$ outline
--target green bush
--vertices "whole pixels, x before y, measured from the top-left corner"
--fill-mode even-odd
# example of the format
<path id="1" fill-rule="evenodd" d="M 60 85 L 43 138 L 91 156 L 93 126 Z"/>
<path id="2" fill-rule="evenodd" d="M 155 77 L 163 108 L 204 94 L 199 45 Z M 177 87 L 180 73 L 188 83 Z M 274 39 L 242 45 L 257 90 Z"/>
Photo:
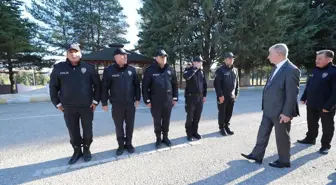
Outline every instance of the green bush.
<path id="1" fill-rule="evenodd" d="M 34 77 L 33 73 L 23 72 L 19 72 L 16 76 L 16 82 L 19 84 L 23 84 L 27 86 L 31 86 L 34 85 Z M 35 81 L 36 85 L 46 85 L 49 81 L 50 80 L 48 75 L 41 74 L 35 73 Z"/>
<path id="2" fill-rule="evenodd" d="M 8 76 L 8 74 L 0 74 L 0 85 L 9 85 L 10 83 Z"/>

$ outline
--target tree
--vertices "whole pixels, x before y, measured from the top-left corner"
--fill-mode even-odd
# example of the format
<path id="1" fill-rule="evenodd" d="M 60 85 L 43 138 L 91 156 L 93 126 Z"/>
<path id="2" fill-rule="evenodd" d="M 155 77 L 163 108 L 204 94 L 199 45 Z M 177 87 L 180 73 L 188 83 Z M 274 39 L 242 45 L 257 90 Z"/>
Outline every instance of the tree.
<path id="1" fill-rule="evenodd" d="M 32 0 L 32 6 L 29 11 L 35 19 L 43 23 L 39 28 L 40 38 L 46 44 L 56 49 L 56 51 L 63 51 L 66 45 L 70 43 L 76 42 L 80 43 L 84 51 L 97 51 L 112 43 L 116 43 L 127 44 L 128 42 L 125 38 L 128 26 L 125 20 L 126 16 L 122 12 L 123 9 L 118 0 L 40 0 L 42 1 Z"/>
<path id="2" fill-rule="evenodd" d="M 12 69 L 22 67 L 29 68 L 35 66 L 41 66 L 48 62 L 42 60 L 42 55 L 36 54 L 42 51 L 32 45 L 32 40 L 35 36 L 34 31 L 35 25 L 27 20 L 20 17 L 21 13 L 20 8 L 23 4 L 18 0 L 5 0 L 0 2 L 0 44 L 0 62 L 8 69 L 9 73 L 9 78 L 11 86 L 11 93 L 14 93 L 14 73 Z"/>

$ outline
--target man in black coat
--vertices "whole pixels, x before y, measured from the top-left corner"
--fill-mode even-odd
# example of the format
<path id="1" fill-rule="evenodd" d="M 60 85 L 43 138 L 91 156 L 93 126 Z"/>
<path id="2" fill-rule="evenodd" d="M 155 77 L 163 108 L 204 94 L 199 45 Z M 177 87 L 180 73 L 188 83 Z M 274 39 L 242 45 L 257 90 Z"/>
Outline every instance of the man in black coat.
<path id="1" fill-rule="evenodd" d="M 108 112 L 108 106 L 107 102 L 109 98 L 112 105 L 112 117 L 114 121 L 116 130 L 116 135 L 119 147 L 116 152 L 117 155 L 121 155 L 125 147 L 126 147 L 129 153 L 134 153 L 135 150 L 132 144 L 132 139 L 134 127 L 135 113 L 135 109 L 138 107 L 141 95 L 140 84 L 135 68 L 127 64 L 127 57 L 128 53 L 122 48 L 117 48 L 114 53 L 114 56 L 116 63 L 108 67 L 104 70 L 102 82 L 102 103 L 104 111 Z M 124 126 L 124 120 L 126 124 L 126 137 L 125 139 Z"/>
<path id="2" fill-rule="evenodd" d="M 214 85 L 217 97 L 218 105 L 217 103 L 218 109 L 218 121 L 220 132 L 224 137 L 227 134 L 231 135 L 235 133 L 229 128 L 230 120 L 232 116 L 234 104 L 239 94 L 239 85 L 238 70 L 233 65 L 234 61 L 234 57 L 233 53 L 229 52 L 224 54 L 224 63 L 216 72 L 216 76 L 214 81 Z"/>
<path id="3" fill-rule="evenodd" d="M 151 113 L 154 121 L 154 131 L 156 135 L 156 146 L 158 149 L 161 145 L 161 142 L 165 143 L 167 146 L 171 146 L 171 142 L 168 137 L 168 136 L 172 107 L 175 106 L 178 100 L 178 88 L 176 74 L 172 67 L 167 64 L 167 53 L 163 50 L 158 50 L 155 59 L 156 61 L 145 70 L 144 75 L 142 82 L 142 86 L 143 98 L 145 104 L 151 109 Z M 161 132 L 164 138 L 161 141 Z"/>
<path id="4" fill-rule="evenodd" d="M 81 61 L 81 56 L 82 56 L 80 48 L 78 44 L 72 44 L 68 47 L 67 54 L 67 58 L 65 62 L 61 62 L 55 65 L 50 76 L 50 95 L 52 103 L 54 104 L 56 108 L 64 113 L 64 117 L 70 136 L 70 142 L 74 149 L 74 153 L 68 163 L 73 165 L 82 155 L 85 161 L 91 161 L 91 153 L 89 148 L 93 140 L 92 123 L 95 109 L 100 100 L 100 79 L 98 74 L 93 65 Z M 83 138 L 81 135 L 79 121 L 80 119 L 83 131 Z M 83 153 L 81 147 L 82 143 L 83 145 Z"/>
<path id="5" fill-rule="evenodd" d="M 322 146 L 319 151 L 319 152 L 323 154 L 327 154 L 331 146 L 330 144 L 334 134 L 334 120 L 336 105 L 336 67 L 332 63 L 334 52 L 330 50 L 323 50 L 317 52 L 316 61 L 316 66 L 313 72 L 313 76 L 307 81 L 307 85 L 301 98 L 301 102 L 307 105 L 307 117 L 308 131 L 305 138 L 297 141 L 300 143 L 307 144 L 315 144 L 318 133 L 319 125 L 318 123 L 321 118 L 322 126 L 322 130 L 323 134 L 321 140 Z"/>
<path id="6" fill-rule="evenodd" d="M 203 108 L 203 104 L 206 100 L 207 90 L 207 83 L 204 74 L 203 70 L 201 68 L 204 61 L 201 56 L 197 56 L 193 58 L 193 65 L 190 67 L 185 69 L 183 77 L 186 81 L 185 96 L 185 110 L 187 114 L 185 126 L 188 141 L 192 141 L 194 136 L 197 139 L 201 139 L 202 137 L 198 132 L 198 126 Z"/>

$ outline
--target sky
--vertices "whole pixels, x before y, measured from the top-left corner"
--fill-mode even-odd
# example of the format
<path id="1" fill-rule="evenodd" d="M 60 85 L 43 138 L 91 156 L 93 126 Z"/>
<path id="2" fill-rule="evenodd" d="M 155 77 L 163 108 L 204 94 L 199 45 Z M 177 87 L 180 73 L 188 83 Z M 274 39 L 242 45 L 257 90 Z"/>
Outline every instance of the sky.
<path id="1" fill-rule="evenodd" d="M 139 9 L 142 5 L 141 0 L 119 0 L 119 1 L 121 5 L 124 9 L 123 11 L 125 16 L 127 16 L 127 20 L 126 20 L 129 25 L 128 31 L 126 37 L 127 40 L 130 41 L 130 44 L 125 45 L 125 49 L 132 49 L 134 48 L 134 44 L 136 44 L 138 40 L 137 33 L 138 35 L 137 21 L 139 21 L 141 19 L 139 15 L 137 13 L 137 9 Z M 32 18 L 32 17 L 28 12 L 24 11 L 23 14 L 24 17 L 27 17 Z M 29 6 L 31 1 L 29 0 L 21 0 L 24 2 Z"/>

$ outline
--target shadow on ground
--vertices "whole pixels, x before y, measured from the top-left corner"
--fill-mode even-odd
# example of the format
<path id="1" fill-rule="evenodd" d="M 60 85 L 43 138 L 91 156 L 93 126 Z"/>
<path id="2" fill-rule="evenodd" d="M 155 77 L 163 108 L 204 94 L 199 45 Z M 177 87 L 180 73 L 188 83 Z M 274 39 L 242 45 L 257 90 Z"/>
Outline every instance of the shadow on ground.
<path id="1" fill-rule="evenodd" d="M 264 158 L 262 166 L 258 164 L 245 160 L 242 156 L 242 160 L 237 160 L 231 161 L 227 164 L 231 167 L 215 175 L 210 177 L 191 184 L 192 185 L 198 185 L 213 184 L 211 185 L 220 184 L 224 184 L 229 183 L 251 173 L 253 173 L 261 169 L 263 169 L 262 171 L 243 181 L 237 184 L 256 184 L 260 185 L 267 184 L 280 178 L 290 173 L 310 161 L 322 157 L 318 152 L 314 152 L 291 161 L 291 168 L 287 168 L 281 169 L 273 168 L 268 166 L 268 163 L 276 160 L 278 154 L 265 158 Z M 294 147 L 291 148 L 291 155 L 298 153 L 310 147 L 309 145 L 305 145 L 294 143 Z"/>
<path id="2" fill-rule="evenodd" d="M 70 157 L 57 159 L 40 163 L 10 168 L 0 169 L 0 184 L 4 184 L 8 185 L 13 184 L 19 184 L 26 183 L 41 179 L 71 172 L 90 167 L 108 163 L 109 162 L 121 160 L 126 160 L 130 157 L 136 157 L 143 154 L 146 155 L 150 155 L 151 152 L 159 152 L 162 150 L 169 149 L 163 144 L 160 150 L 157 150 L 154 143 L 150 143 L 145 145 L 135 147 L 136 152 L 130 156 L 126 150 L 125 150 L 123 155 L 117 157 L 115 153 L 116 149 L 106 151 L 92 154 L 92 160 L 88 163 L 84 162 L 82 158 L 73 165 L 66 165 Z M 172 144 L 171 148 L 173 151 L 175 147 L 190 147 L 198 142 L 188 142 L 185 136 L 182 137 L 171 139 Z M 212 136 L 214 137 L 220 134 L 213 133 Z M 206 136 L 210 138 L 210 135 Z"/>

